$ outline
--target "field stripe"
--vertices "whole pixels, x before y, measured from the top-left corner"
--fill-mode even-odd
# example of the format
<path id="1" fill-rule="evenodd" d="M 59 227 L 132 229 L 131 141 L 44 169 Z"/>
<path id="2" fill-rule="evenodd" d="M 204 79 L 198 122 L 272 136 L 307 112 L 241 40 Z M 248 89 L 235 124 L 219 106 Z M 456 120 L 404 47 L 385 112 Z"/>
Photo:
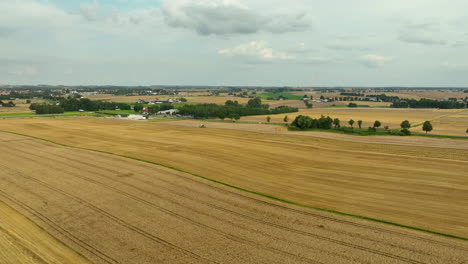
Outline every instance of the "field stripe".
<path id="1" fill-rule="evenodd" d="M 468 237 L 464 237 L 456 235 L 444 233 L 427 229 L 417 227 L 393 222 L 380 219 L 333 210 L 303 204 L 266 194 L 232 185 L 213 179 L 209 178 L 177 168 L 171 166 L 124 155 L 122 155 L 110 152 L 80 147 L 72 146 L 37 137 L 15 132 L 0 130 L 1 132 L 23 136 L 51 143 L 57 145 L 77 149 L 97 152 L 121 157 L 148 163 L 167 168 L 184 173 L 215 183 L 241 191 L 257 195 L 266 198 L 284 203 L 311 209 L 322 211 L 339 215 L 351 217 L 385 224 L 428 233 L 451 238 L 468 241 Z"/>

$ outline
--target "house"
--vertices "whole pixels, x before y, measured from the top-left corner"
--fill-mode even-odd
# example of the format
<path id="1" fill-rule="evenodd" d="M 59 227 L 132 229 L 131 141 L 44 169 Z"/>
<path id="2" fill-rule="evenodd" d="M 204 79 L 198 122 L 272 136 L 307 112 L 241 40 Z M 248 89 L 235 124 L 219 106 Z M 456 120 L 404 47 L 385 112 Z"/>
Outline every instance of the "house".
<path id="1" fill-rule="evenodd" d="M 142 115 L 133 114 L 129 114 L 131 115 L 128 115 L 127 119 L 132 120 L 143 120 L 147 119 L 147 117 Z"/>
<path id="2" fill-rule="evenodd" d="M 177 113 L 178 111 L 178 109 L 168 109 L 170 110 L 165 110 L 157 112 L 157 115 L 172 115 Z"/>
<path id="3" fill-rule="evenodd" d="M 149 103 L 150 105 L 161 104 L 168 104 L 171 102 L 164 100 L 153 100 L 155 101 L 150 101 Z"/>

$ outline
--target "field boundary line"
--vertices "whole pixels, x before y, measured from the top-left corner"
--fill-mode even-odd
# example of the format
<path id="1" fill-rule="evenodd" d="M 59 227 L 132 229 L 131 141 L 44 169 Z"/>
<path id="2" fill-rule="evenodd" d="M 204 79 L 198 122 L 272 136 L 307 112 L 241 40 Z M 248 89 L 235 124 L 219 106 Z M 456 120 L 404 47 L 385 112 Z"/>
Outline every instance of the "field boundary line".
<path id="1" fill-rule="evenodd" d="M 464 237 L 446 233 L 431 230 L 408 225 L 398 223 L 376 218 L 338 211 L 304 204 L 277 197 L 259 192 L 247 189 L 226 183 L 190 172 L 168 165 L 133 157 L 100 150 L 93 149 L 68 145 L 37 137 L 15 132 L 0 130 L 2 132 L 31 138 L 46 142 L 65 147 L 82 150 L 92 151 L 96 152 L 130 159 L 155 165 L 167 168 L 218 184 L 244 192 L 252 194 L 280 202 L 301 207 L 339 215 L 351 217 L 370 221 L 404 228 L 451 238 L 468 241 L 468 237 Z"/>

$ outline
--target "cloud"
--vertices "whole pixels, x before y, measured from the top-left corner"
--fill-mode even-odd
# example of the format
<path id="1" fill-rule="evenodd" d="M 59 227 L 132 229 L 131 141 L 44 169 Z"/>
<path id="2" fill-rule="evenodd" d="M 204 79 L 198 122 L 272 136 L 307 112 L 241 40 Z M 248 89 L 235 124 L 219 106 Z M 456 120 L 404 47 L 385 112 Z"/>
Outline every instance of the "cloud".
<path id="1" fill-rule="evenodd" d="M 279 34 L 281 33 L 305 31 L 311 26 L 305 19 L 305 13 L 296 14 L 263 15 L 255 12 L 239 2 L 231 0 L 163 0 L 161 9 L 166 22 L 169 26 L 176 28 L 182 28 L 194 30 L 201 35 L 218 35 L 241 34 L 253 34 L 261 31 Z"/>
<path id="2" fill-rule="evenodd" d="M 231 49 L 223 49 L 218 51 L 218 54 L 234 57 L 238 57 L 243 59 L 247 62 L 252 63 L 266 63 L 276 61 L 293 60 L 295 57 L 289 55 L 283 52 L 276 51 L 269 47 L 268 43 L 262 40 L 260 41 L 252 41 L 248 43 L 242 44 L 238 46 Z"/>
<path id="3" fill-rule="evenodd" d="M 0 37 L 3 37 L 8 36 L 14 33 L 16 31 L 13 28 L 5 27 L 0 26 Z"/>
<path id="4" fill-rule="evenodd" d="M 302 42 L 301 42 L 291 47 L 288 51 L 291 53 L 304 54 L 309 53 L 316 50 L 315 48 L 309 47 L 306 43 Z"/>
<path id="5" fill-rule="evenodd" d="M 91 3 L 85 3 L 80 5 L 79 13 L 86 19 L 90 21 L 94 21 L 98 20 L 98 16 L 97 12 L 99 8 L 99 6 L 97 2 L 95 1 Z"/>
<path id="6" fill-rule="evenodd" d="M 438 25 L 430 22 L 424 23 L 415 23 L 407 25 L 399 31 L 398 35 L 398 39 L 401 41 L 414 44 L 427 45 L 443 45 L 447 44 L 447 41 L 442 35 L 438 29 Z"/>
<path id="7" fill-rule="evenodd" d="M 16 75 L 19 76 L 33 75 L 37 73 L 38 71 L 36 67 L 30 65 L 26 65 L 26 66 L 17 67 L 14 69 L 10 70 L 10 74 Z"/>
<path id="8" fill-rule="evenodd" d="M 394 59 L 391 57 L 384 56 L 372 54 L 367 54 L 369 55 L 365 55 L 358 58 L 358 62 L 367 67 L 372 68 L 376 68 L 384 66 L 384 64 Z"/>

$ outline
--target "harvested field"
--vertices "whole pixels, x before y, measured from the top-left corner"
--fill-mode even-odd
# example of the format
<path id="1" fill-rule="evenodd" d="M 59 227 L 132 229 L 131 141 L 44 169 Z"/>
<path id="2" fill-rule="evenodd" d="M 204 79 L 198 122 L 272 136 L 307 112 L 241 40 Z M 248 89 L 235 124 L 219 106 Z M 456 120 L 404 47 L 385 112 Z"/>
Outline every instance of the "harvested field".
<path id="1" fill-rule="evenodd" d="M 467 214 L 468 182 L 466 171 L 468 164 L 468 151 L 464 147 L 454 148 L 452 140 L 440 139 L 425 139 L 440 142 L 449 142 L 450 148 L 442 144 L 425 146 L 411 146 L 355 142 L 323 138 L 243 131 L 239 130 L 210 128 L 202 129 L 167 124 L 90 118 L 64 118 L 55 119 L 0 120 L 1 129 L 27 134 L 65 144 L 111 152 L 168 165 L 243 188 L 308 205 L 371 217 L 460 236 L 468 236 Z M 466 141 L 460 141 L 460 145 L 466 145 Z"/>
<path id="2" fill-rule="evenodd" d="M 0 263 L 19 263 L 23 264 L 42 263 L 78 263 L 82 264 L 89 263 L 85 258 L 69 248 L 54 238 L 43 229 L 38 226 L 33 222 L 4 203 L 1 194 L 3 188 L 0 192 Z M 6 172 L 2 170 L 0 174 L 3 177 Z M 3 146 L 2 139 L 0 143 Z"/>
<path id="3" fill-rule="evenodd" d="M 359 120 L 363 121 L 362 127 L 366 128 L 373 125 L 375 120 L 381 121 L 382 127 L 387 126 L 391 129 L 396 129 L 400 127 L 400 123 L 404 120 L 409 120 L 412 125 L 420 124 L 427 120 L 433 121 L 434 130 L 430 133 L 434 134 L 466 136 L 466 130 L 468 127 L 468 110 L 464 109 L 450 109 L 446 110 L 442 109 L 438 110 L 434 109 L 406 109 L 384 108 L 338 108 L 318 109 L 317 108 L 302 110 L 296 113 L 292 113 L 275 115 L 271 115 L 271 122 L 278 123 L 283 122 L 284 115 L 288 115 L 291 121 L 298 115 L 306 115 L 317 118 L 322 115 L 340 119 L 342 125 L 348 126 L 347 122 L 351 119 L 355 121 Z M 242 117 L 240 121 L 265 122 L 267 116 L 250 116 L 248 117 Z M 450 118 L 451 116 L 455 117 L 457 122 L 451 122 L 445 118 Z M 420 127 L 416 127 L 412 130 L 419 132 L 423 132 Z"/>
<path id="4" fill-rule="evenodd" d="M 9 232 L 31 233 L 35 230 L 43 230 L 94 263 L 441 263 L 462 263 L 468 260 L 468 247 L 466 243 L 450 239 L 332 214 L 290 206 L 206 181 L 184 173 L 142 162 L 106 154 L 68 148 L 12 134 L 0 133 L 0 204 L 0 227 L 6 226 Z M 23 239 L 28 248 L 42 248 L 41 255 L 52 254 L 54 248 L 47 248 L 47 241 L 26 235 Z M 1 203 L 7 204 L 34 221 L 35 225 L 7 225 L 21 218 Z M 37 259 L 25 262 L 19 254 L 17 259 L 9 255 L 6 263 L 54 263 Z M 7 243 L 0 243 L 0 254 L 12 254 Z M 78 259 L 61 263 L 81 263 Z M 0 242 L 4 237 L 4 232 L 0 232 Z"/>

